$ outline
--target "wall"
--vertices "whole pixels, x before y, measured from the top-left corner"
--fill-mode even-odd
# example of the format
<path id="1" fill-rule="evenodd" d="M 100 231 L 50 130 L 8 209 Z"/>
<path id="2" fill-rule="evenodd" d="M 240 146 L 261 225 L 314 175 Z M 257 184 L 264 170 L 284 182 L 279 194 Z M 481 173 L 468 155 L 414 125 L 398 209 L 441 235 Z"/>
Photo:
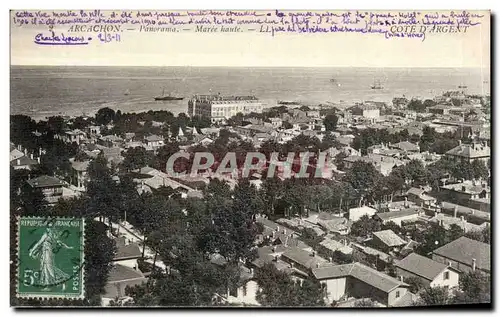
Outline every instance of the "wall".
<path id="1" fill-rule="evenodd" d="M 459 275 L 457 272 L 447 269 L 446 268 L 443 272 L 438 275 L 430 285 L 432 287 L 441 286 L 439 287 L 447 286 L 451 288 L 456 287 L 458 287 L 459 283 Z M 449 279 L 445 280 L 444 277 L 445 272 L 449 272 Z"/>
<path id="2" fill-rule="evenodd" d="M 326 284 L 327 296 L 327 302 L 330 303 L 335 300 L 335 301 L 339 300 L 342 296 L 344 296 L 346 292 L 346 277 L 340 277 L 342 278 L 331 279 L 325 280 L 321 282 Z"/>
<path id="3" fill-rule="evenodd" d="M 427 279 L 422 277 L 411 272 L 409 272 L 398 267 L 396 267 L 396 270 L 397 278 L 400 278 L 400 276 L 403 276 L 403 282 L 405 282 L 405 279 L 409 278 L 409 277 L 421 279 L 419 280 L 422 282 L 425 287 L 429 287 L 431 283 L 432 282 Z"/>
<path id="4" fill-rule="evenodd" d="M 468 264 L 461 263 L 444 257 L 436 254 L 432 254 L 432 258 L 433 260 L 447 265 L 452 264 L 450 266 L 462 272 L 466 273 L 472 271 L 472 259 L 470 265 Z M 481 271 L 486 274 L 490 274 L 489 273 L 481 270 Z"/>
<path id="5" fill-rule="evenodd" d="M 347 283 L 347 291 L 348 295 L 358 298 L 370 298 L 383 304 L 386 305 L 388 304 L 388 295 L 387 293 L 376 288 L 366 283 L 355 278 L 350 277 Z"/>
<path id="6" fill-rule="evenodd" d="M 397 301 L 398 301 L 407 293 L 408 289 L 405 287 L 397 287 L 388 294 L 388 300 L 387 305 L 390 306 L 394 305 Z M 396 297 L 396 296 L 399 291 L 399 297 Z"/>

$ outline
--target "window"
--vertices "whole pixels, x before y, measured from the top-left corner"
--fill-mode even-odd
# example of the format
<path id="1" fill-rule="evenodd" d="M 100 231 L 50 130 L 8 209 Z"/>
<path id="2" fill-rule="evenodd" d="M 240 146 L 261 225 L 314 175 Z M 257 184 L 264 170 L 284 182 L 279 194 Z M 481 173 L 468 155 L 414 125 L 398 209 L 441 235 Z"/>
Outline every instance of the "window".
<path id="1" fill-rule="evenodd" d="M 396 296 L 394 297 L 399 298 L 400 296 L 400 291 L 396 291 Z"/>
<path id="2" fill-rule="evenodd" d="M 449 279 L 449 272 L 447 271 L 445 272 L 444 273 L 444 279 L 447 280 Z"/>

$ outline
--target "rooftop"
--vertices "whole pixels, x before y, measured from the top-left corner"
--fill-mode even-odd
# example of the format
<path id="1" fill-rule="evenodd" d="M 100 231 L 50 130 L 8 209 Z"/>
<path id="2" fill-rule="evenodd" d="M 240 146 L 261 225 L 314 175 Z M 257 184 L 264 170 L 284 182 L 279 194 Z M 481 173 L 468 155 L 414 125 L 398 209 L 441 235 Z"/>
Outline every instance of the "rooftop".
<path id="1" fill-rule="evenodd" d="M 490 157 L 490 147 L 486 145 L 479 143 L 475 143 L 471 144 L 461 144 L 445 153 L 447 155 L 452 156 L 456 156 L 468 158 Z"/>
<path id="2" fill-rule="evenodd" d="M 27 181 L 30 186 L 38 188 L 46 187 L 63 186 L 65 185 L 64 181 L 54 177 L 46 175 L 42 175 L 42 176 L 35 178 L 31 179 Z"/>
<path id="3" fill-rule="evenodd" d="M 490 272 L 490 259 L 491 245 L 464 237 L 461 237 L 433 251 L 433 254 L 439 255 L 452 260 L 458 261 L 458 262 L 472 266 L 472 259 L 476 259 L 476 268 Z"/>
<path id="4" fill-rule="evenodd" d="M 417 215 L 419 213 L 419 209 L 409 208 L 399 211 L 388 212 L 382 213 L 378 213 L 376 214 L 380 219 L 384 221 L 407 216 L 413 215 Z"/>
<path id="5" fill-rule="evenodd" d="M 405 287 L 409 285 L 388 275 L 368 267 L 358 262 L 357 263 L 334 266 L 328 266 L 321 268 L 317 268 L 312 270 L 313 275 L 318 279 L 330 279 L 350 276 L 387 293 L 396 288 L 401 286 Z"/>
<path id="6" fill-rule="evenodd" d="M 391 230 L 389 229 L 390 230 L 386 230 L 375 232 L 372 234 L 379 239 L 385 244 L 390 247 L 405 245 L 406 245 L 406 241 L 402 239 Z"/>
<path id="7" fill-rule="evenodd" d="M 400 261 L 395 261 L 395 266 L 409 272 L 413 273 L 426 279 L 432 282 L 443 270 L 447 268 L 447 265 L 433 260 L 415 253 L 412 253 Z"/>

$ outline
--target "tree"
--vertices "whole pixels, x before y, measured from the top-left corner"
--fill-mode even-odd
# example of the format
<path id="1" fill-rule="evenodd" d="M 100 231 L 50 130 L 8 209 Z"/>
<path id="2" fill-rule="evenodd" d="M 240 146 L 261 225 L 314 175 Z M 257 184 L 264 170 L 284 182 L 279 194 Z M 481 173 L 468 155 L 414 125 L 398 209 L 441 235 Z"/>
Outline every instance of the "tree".
<path id="1" fill-rule="evenodd" d="M 293 127 L 294 126 L 287 121 L 283 121 L 282 123 L 282 127 L 285 129 L 292 129 Z"/>
<path id="2" fill-rule="evenodd" d="M 360 219 L 353 223 L 351 227 L 351 235 L 356 236 L 365 237 L 372 234 L 374 232 L 380 231 L 381 227 L 380 222 L 368 217 L 367 215 L 363 215 Z"/>
<path id="3" fill-rule="evenodd" d="M 399 234 L 402 232 L 402 228 L 398 225 L 392 221 L 390 221 L 383 224 L 382 223 L 381 230 L 392 230 L 394 233 Z"/>
<path id="4" fill-rule="evenodd" d="M 357 308 L 364 307 L 362 308 L 371 307 L 377 307 L 376 303 L 369 299 L 360 299 L 362 300 L 357 300 L 354 305 L 354 307 L 359 307 Z"/>
<path id="5" fill-rule="evenodd" d="M 323 121 L 326 131 L 333 131 L 336 129 L 338 121 L 338 117 L 334 114 L 329 114 L 327 115 L 326 115 Z"/>
<path id="6" fill-rule="evenodd" d="M 491 303 L 491 280 L 489 276 L 477 270 L 460 275 L 459 286 L 460 290 L 455 294 L 455 302 L 458 303 Z"/>
<path id="7" fill-rule="evenodd" d="M 409 103 L 407 107 L 409 108 L 407 109 L 413 110 L 417 112 L 425 112 L 426 107 L 422 101 L 418 99 L 412 99 Z"/>
<path id="8" fill-rule="evenodd" d="M 115 118 L 115 112 L 114 110 L 107 107 L 99 109 L 95 116 L 95 120 L 97 124 L 102 125 L 106 125 L 112 122 Z"/>
<path id="9" fill-rule="evenodd" d="M 154 158 L 150 153 L 148 153 L 144 147 L 135 147 L 127 150 L 124 154 L 124 159 L 122 165 L 126 171 L 130 171 L 138 169 L 153 164 L 151 164 Z"/>
<path id="10" fill-rule="evenodd" d="M 374 164 L 361 161 L 355 161 L 351 169 L 345 174 L 343 180 L 351 184 L 353 188 L 357 189 L 362 194 L 369 196 L 376 193 L 374 190 L 379 182 L 380 183 L 383 178 L 382 174 L 376 170 Z"/>
<path id="11" fill-rule="evenodd" d="M 404 282 L 410 285 L 409 291 L 415 294 L 421 291 L 425 288 L 425 285 L 421 278 L 413 276 L 412 276 L 405 278 Z"/>
<path id="12" fill-rule="evenodd" d="M 474 179 L 478 179 L 482 178 L 483 179 L 487 179 L 489 176 L 489 170 L 486 166 L 484 162 L 480 160 L 475 160 L 471 163 L 471 167 L 473 176 Z"/>
<path id="13" fill-rule="evenodd" d="M 419 293 L 420 297 L 419 301 L 417 301 L 417 306 L 425 306 L 446 305 L 451 304 L 451 301 L 448 289 L 444 287 L 426 287 Z"/>
<path id="14" fill-rule="evenodd" d="M 320 306 L 325 306 L 324 299 L 325 294 L 323 286 L 316 280 L 309 278 L 305 279 L 302 283 L 293 281 L 288 274 L 280 271 L 272 264 L 268 263 L 256 272 L 255 277 L 259 287 L 257 294 L 257 300 L 262 306 L 280 307 L 303 306 L 307 307 Z"/>
<path id="15" fill-rule="evenodd" d="M 449 242 L 448 237 L 447 231 L 436 223 L 430 223 L 425 231 L 423 236 L 421 240 L 421 244 L 417 247 L 415 251 L 420 255 L 425 256 L 434 250 L 448 243 Z"/>

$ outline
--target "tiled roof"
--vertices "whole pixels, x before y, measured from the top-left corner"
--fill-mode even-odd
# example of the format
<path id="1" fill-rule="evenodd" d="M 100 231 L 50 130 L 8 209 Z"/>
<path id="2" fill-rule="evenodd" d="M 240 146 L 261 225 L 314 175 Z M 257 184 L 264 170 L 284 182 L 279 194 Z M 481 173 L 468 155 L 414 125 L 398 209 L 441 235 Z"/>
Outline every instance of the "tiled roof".
<path id="1" fill-rule="evenodd" d="M 131 279 L 137 279 L 144 278 L 144 275 L 138 270 L 133 269 L 123 265 L 117 264 L 115 264 L 111 269 L 109 273 L 108 282 L 108 283 L 118 281 L 128 280 Z"/>
<path id="2" fill-rule="evenodd" d="M 65 184 L 64 181 L 54 177 L 46 175 L 42 175 L 42 176 L 32 179 L 31 179 L 27 181 L 30 185 L 30 186 L 39 188 L 41 187 L 62 186 Z"/>
<path id="3" fill-rule="evenodd" d="M 405 245 L 406 243 L 407 242 L 402 239 L 391 230 L 389 229 L 390 230 L 386 230 L 375 232 L 372 234 L 379 239 L 385 244 L 390 247 L 397 246 Z"/>
<path id="4" fill-rule="evenodd" d="M 489 157 L 490 155 L 490 147 L 475 143 L 476 144 L 461 144 L 445 153 L 447 154 L 445 155 L 458 156 L 468 158 L 485 157 Z"/>
<path id="5" fill-rule="evenodd" d="M 312 270 L 313 275 L 318 279 L 329 279 L 350 276 L 385 292 L 389 292 L 397 287 L 403 286 L 407 286 L 409 285 L 388 275 L 368 267 L 358 262 L 357 263 L 334 266 L 326 266 L 322 268 L 317 268 Z"/>
<path id="6" fill-rule="evenodd" d="M 419 255 L 415 253 L 412 253 L 400 261 L 395 262 L 395 266 L 400 268 L 406 271 L 413 273 L 426 279 L 432 282 L 443 270 L 447 268 L 447 265 L 435 261 L 426 257 Z"/>
<path id="7" fill-rule="evenodd" d="M 419 146 L 410 142 L 406 141 L 401 141 L 403 142 L 396 143 L 389 146 L 394 147 L 400 149 L 404 151 L 418 151 L 420 150 Z"/>
<path id="8" fill-rule="evenodd" d="M 137 243 L 130 243 L 126 245 L 125 241 L 125 237 L 121 237 L 116 240 L 117 251 L 114 258 L 115 260 L 119 259 L 128 258 L 137 258 L 142 256 L 142 252 Z"/>
<path id="9" fill-rule="evenodd" d="M 382 220 L 388 220 L 417 214 L 420 213 L 418 209 L 417 209 L 410 208 L 399 211 L 381 213 L 377 213 L 376 216 L 377 216 Z"/>
<path id="10" fill-rule="evenodd" d="M 78 171 L 86 171 L 89 165 L 90 161 L 86 160 L 88 161 L 79 162 L 81 161 L 73 161 L 71 164 L 73 169 L 77 170 Z"/>
<path id="11" fill-rule="evenodd" d="M 313 256 L 312 253 L 298 248 L 292 248 L 286 251 L 282 255 L 282 257 L 286 258 L 303 266 L 307 268 L 314 268 L 318 265 L 321 265 L 327 262 L 326 260 L 322 258 L 317 255 Z"/>
<path id="12" fill-rule="evenodd" d="M 34 165 L 38 164 L 38 161 L 30 158 L 26 156 L 21 156 L 23 157 L 20 157 L 11 161 L 10 164 L 12 166 L 19 166 Z"/>
<path id="13" fill-rule="evenodd" d="M 433 251 L 433 254 L 439 255 L 444 257 L 467 265 L 472 266 L 472 259 L 476 259 L 476 268 L 490 272 L 490 257 L 491 245 L 464 237 L 461 237 Z"/>

